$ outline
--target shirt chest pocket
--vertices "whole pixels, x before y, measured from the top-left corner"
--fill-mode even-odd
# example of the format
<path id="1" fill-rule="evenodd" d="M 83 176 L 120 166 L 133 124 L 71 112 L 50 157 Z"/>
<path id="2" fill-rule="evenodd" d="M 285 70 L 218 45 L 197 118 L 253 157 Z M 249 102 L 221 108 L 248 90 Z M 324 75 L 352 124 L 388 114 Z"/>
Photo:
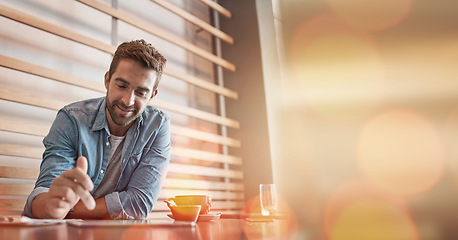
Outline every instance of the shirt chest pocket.
<path id="1" fill-rule="evenodd" d="M 142 152 L 138 153 L 134 153 L 127 157 L 126 160 L 124 172 L 122 173 L 130 176 L 135 170 L 139 164 L 141 159 L 142 153 Z"/>
<path id="2" fill-rule="evenodd" d="M 137 168 L 139 164 L 141 159 L 142 154 L 141 152 L 139 153 L 132 154 L 128 157 L 125 157 L 125 158 L 127 162 L 122 164 L 125 165 L 125 166 L 120 179 L 119 183 L 117 187 L 117 190 L 124 190 L 127 186 L 134 172 Z"/>

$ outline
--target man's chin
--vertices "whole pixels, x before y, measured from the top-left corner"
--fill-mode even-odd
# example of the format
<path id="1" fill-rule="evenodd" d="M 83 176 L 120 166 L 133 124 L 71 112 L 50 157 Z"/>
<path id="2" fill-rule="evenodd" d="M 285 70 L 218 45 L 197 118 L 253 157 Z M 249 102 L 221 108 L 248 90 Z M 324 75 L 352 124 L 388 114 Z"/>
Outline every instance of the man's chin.
<path id="1" fill-rule="evenodd" d="M 115 124 L 119 126 L 124 127 L 130 124 L 130 122 L 131 124 L 133 120 L 129 120 L 131 119 L 124 121 L 114 121 Z"/>
<path id="2" fill-rule="evenodd" d="M 114 119 L 112 119 L 115 124 L 122 127 L 129 125 L 133 120 L 133 118 L 132 117 L 128 118 L 130 117 L 120 116 L 119 115 Z"/>

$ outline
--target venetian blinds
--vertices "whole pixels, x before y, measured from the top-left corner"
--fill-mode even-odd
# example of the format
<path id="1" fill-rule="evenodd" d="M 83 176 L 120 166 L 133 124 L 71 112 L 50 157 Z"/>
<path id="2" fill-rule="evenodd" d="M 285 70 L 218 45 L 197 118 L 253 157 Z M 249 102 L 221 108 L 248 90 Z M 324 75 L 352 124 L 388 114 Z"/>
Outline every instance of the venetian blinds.
<path id="1" fill-rule="evenodd" d="M 169 114 L 172 125 L 172 156 L 167 178 L 151 216 L 167 214 L 168 209 L 162 201 L 177 194 L 210 194 L 213 199 L 213 211 L 235 213 L 242 209 L 244 201 L 243 173 L 240 169 L 242 162 L 240 157 L 230 155 L 228 149 L 240 147 L 240 141 L 226 136 L 226 128 L 239 128 L 239 122 L 226 116 L 224 109 L 225 98 L 237 100 L 238 93 L 224 87 L 222 76 L 222 70 L 235 71 L 235 65 L 219 56 L 219 44 L 233 44 L 234 39 L 215 26 L 219 17 L 230 17 L 230 13 L 216 2 L 205 0 L 111 0 L 58 0 L 8 1 L 0 0 L 0 76 L 0 190 L 0 214 L 19 214 L 38 174 L 43 147 L 41 141 L 48 131 L 58 109 L 72 102 L 105 95 L 103 76 L 107 70 L 116 46 L 122 42 L 141 38 L 153 44 L 169 60 L 159 87 L 159 93 L 151 103 Z"/>

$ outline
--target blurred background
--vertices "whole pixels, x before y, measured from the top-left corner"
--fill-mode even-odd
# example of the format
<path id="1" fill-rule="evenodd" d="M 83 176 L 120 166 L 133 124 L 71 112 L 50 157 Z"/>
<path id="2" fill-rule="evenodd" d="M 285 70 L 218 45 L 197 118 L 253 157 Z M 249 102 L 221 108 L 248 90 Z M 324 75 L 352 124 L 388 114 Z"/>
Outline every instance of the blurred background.
<path id="1" fill-rule="evenodd" d="M 252 107 L 258 114 L 239 114 L 242 128 L 250 123 L 248 132 L 263 122 L 256 106 L 265 101 L 270 152 L 273 179 L 283 200 L 283 212 L 289 212 L 298 222 L 297 239 L 455 239 L 458 235 L 456 225 L 457 199 L 458 73 L 458 2 L 446 0 L 433 1 L 419 0 L 377 0 L 371 1 L 349 0 L 282 0 L 278 1 L 256 1 L 256 6 L 259 40 L 247 25 L 253 20 L 248 17 L 233 25 L 223 22 L 222 27 L 237 38 L 235 50 L 227 48 L 223 55 L 237 63 L 239 77 L 226 73 L 226 84 L 242 93 L 240 99 L 243 104 L 229 109 L 229 113 L 235 115 L 249 102 L 259 100 Z M 257 182 L 270 180 L 255 169 L 266 169 L 264 156 L 249 155 L 255 148 L 246 146 L 251 142 L 263 140 L 232 132 L 241 139 L 245 150 L 240 150 L 246 165 L 254 165 L 245 174 L 247 187 L 255 189 Z M 219 1 L 233 12 L 234 20 L 250 8 L 250 3 Z M 256 41 L 260 42 L 258 58 L 262 59 L 262 73 L 257 73 L 253 58 Z M 253 45 L 242 48 L 243 42 L 251 41 Z M 251 85 L 259 78 L 264 80 L 255 87 Z M 255 97 L 263 94 L 256 91 L 260 87 L 264 92 L 265 96 Z"/>
<path id="2" fill-rule="evenodd" d="M 458 163 L 457 159 L 458 121 L 458 1 L 442 0 L 375 0 L 371 1 L 351 0 L 279 0 L 272 3 L 278 61 L 266 60 L 271 65 L 263 65 L 271 152 L 273 177 L 286 204 L 298 221 L 298 239 L 454 239 L 458 237 L 457 221 L 458 204 L 457 191 Z M 266 50 L 262 37 L 263 26 L 272 22 L 259 20 L 262 54 L 273 50 Z M 258 11 L 268 3 L 257 1 Z"/>

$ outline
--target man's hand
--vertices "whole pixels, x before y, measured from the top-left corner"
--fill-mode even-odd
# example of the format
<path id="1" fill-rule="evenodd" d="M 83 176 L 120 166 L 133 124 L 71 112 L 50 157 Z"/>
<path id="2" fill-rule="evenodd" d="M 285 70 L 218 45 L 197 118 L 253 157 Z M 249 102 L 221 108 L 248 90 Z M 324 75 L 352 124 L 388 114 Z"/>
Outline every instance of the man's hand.
<path id="1" fill-rule="evenodd" d="M 94 187 L 92 182 L 87 173 L 88 163 L 87 165 L 87 160 L 84 156 L 80 156 L 77 160 L 77 163 L 75 168 L 65 171 L 59 177 L 55 178 L 50 187 L 49 191 L 36 197 L 32 203 L 32 213 L 35 218 L 42 218 L 63 219 L 73 206 L 74 207 L 80 199 L 87 209 L 91 210 L 95 208 L 95 202 L 90 192 Z"/>

